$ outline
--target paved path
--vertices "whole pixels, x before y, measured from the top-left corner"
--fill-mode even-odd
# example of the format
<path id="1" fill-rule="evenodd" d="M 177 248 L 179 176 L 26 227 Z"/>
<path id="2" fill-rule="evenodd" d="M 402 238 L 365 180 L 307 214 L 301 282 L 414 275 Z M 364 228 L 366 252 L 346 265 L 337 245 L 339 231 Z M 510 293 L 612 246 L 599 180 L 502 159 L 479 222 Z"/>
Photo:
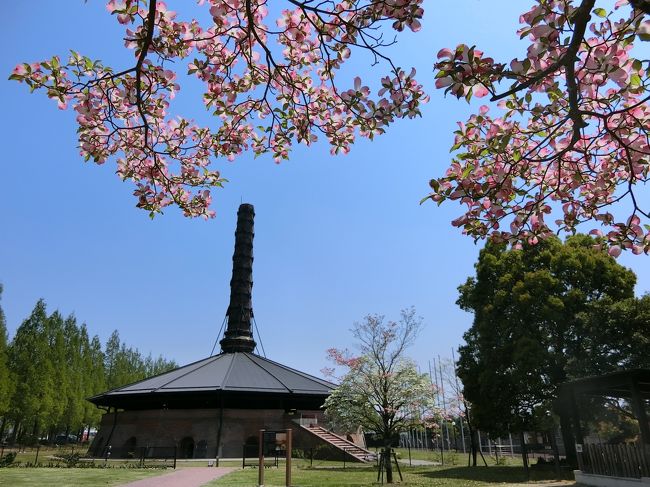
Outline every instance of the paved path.
<path id="1" fill-rule="evenodd" d="M 400 464 L 404 465 L 421 466 L 439 466 L 443 465 L 439 462 L 435 462 L 426 460 L 412 459 L 409 463 L 409 460 L 407 459 L 402 458 L 398 460 Z"/>
<path id="2" fill-rule="evenodd" d="M 173 472 L 124 484 L 118 487 L 199 487 L 213 480 L 221 477 L 236 469 L 229 467 L 188 467 L 178 469 Z"/>

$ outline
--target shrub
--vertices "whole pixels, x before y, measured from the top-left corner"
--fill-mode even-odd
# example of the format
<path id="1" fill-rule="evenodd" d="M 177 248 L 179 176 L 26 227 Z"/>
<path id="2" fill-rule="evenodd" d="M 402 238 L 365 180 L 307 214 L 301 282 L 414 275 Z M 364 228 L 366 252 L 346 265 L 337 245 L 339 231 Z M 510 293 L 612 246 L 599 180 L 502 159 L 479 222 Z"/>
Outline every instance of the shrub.
<path id="1" fill-rule="evenodd" d="M 12 464 L 13 464 L 14 461 L 16 457 L 16 452 L 10 452 L 0 458 L 0 468 L 6 467 Z"/>

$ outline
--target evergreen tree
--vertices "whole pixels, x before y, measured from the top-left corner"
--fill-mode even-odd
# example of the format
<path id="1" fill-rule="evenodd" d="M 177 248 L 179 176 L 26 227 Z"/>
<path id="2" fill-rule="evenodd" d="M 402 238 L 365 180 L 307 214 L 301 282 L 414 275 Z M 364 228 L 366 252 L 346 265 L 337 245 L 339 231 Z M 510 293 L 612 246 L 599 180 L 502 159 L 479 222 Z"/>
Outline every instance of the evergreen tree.
<path id="1" fill-rule="evenodd" d="M 497 434 L 507 431 L 519 431 L 545 424 L 560 383 L 580 376 L 604 373 L 624 365 L 616 355 L 598 355 L 610 346 L 607 341 L 616 335 L 627 333 L 618 320 L 605 321 L 603 312 L 615 303 L 633 299 L 633 290 L 636 278 L 633 272 L 621 266 L 607 254 L 594 248 L 595 240 L 578 234 L 564 244 L 556 237 L 519 250 L 507 250 L 504 245 L 488 244 L 481 252 L 476 267 L 476 275 L 459 288 L 460 296 L 458 302 L 462 309 L 475 313 L 473 325 L 464 335 L 466 344 L 460 348 L 458 374 L 463 383 L 465 398 L 470 402 L 473 419 L 479 429 Z"/>

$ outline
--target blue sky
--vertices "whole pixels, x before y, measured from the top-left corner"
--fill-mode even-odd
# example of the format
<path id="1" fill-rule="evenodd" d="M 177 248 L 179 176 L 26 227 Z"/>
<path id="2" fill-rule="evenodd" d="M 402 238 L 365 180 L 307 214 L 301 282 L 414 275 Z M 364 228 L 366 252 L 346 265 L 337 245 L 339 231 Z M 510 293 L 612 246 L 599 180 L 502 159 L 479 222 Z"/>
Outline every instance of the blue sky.
<path id="1" fill-rule="evenodd" d="M 4 80 L 0 95 L 4 114 L 1 123 L 3 153 L 0 162 L 0 280 L 5 288 L 1 305 L 6 312 L 10 336 L 42 296 L 51 310 L 73 313 L 104 341 L 115 328 L 128 345 L 187 364 L 210 354 L 228 304 L 236 212 L 241 200 L 256 205 L 253 307 L 267 356 L 316 375 L 326 364 L 326 348 L 350 346 L 352 323 L 370 312 L 397 318 L 400 309 L 414 305 L 427 325 L 410 353 L 425 370 L 431 357 L 449 356 L 473 318 L 456 307 L 457 287 L 471 274 L 480 247 L 448 224 L 459 212 L 459 207 L 417 203 L 428 191 L 427 180 L 444 172 L 457 120 L 465 120 L 472 107 L 434 91 L 432 66 L 438 49 L 462 43 L 475 44 L 498 59 L 508 60 L 524 49 L 515 34 L 519 12 L 529 3 L 506 0 L 460 0 L 453 2 L 426 2 L 422 32 L 402 36 L 390 53 L 401 67 L 415 66 L 431 97 L 421 119 L 400 121 L 374 142 L 360 140 L 348 156 L 332 157 L 324 144 L 294 150 L 290 161 L 277 165 L 268 157 L 243 156 L 233 163 L 218 161 L 229 183 L 214 196 L 217 219 L 191 221 L 172 209 L 150 221 L 146 212 L 136 209 L 131 186 L 118 180 L 110 163 L 100 167 L 82 163 L 77 151 L 74 113 L 61 111 L 41 94 L 30 95 L 24 85 Z M 130 65 L 132 53 L 122 47 L 123 30 L 98 1 L 40 2 L 9 2 L 2 17 L 0 67 L 4 79 L 18 62 L 40 60 L 73 49 L 117 67 Z M 178 113 L 208 122 L 195 84 L 183 84 Z M 638 274 L 637 294 L 650 291 L 649 257 L 625 255 L 619 260 Z M 369 59 L 353 56 L 346 74 L 378 79 L 385 70 L 371 68 Z"/>

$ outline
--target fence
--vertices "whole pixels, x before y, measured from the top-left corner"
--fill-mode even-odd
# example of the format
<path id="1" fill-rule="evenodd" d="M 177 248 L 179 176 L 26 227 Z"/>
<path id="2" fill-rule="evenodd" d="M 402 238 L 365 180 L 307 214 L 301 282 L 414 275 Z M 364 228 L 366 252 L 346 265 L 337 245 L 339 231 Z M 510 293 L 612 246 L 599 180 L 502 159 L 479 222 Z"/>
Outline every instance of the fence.
<path id="1" fill-rule="evenodd" d="M 100 454 L 95 455 L 96 459 L 129 461 L 136 462 L 142 466 L 155 464 L 172 466 L 176 469 L 176 464 L 178 457 L 178 449 L 174 446 L 165 447 L 155 446 L 134 447 L 130 446 L 120 447 L 106 446 Z"/>
<path id="2" fill-rule="evenodd" d="M 578 458 L 579 468 L 582 472 L 592 474 L 608 476 L 635 478 L 650 477 L 650 445 L 645 445 L 641 443 L 629 443 L 627 444 L 608 445 L 594 444 L 585 444 L 577 454 Z"/>
<path id="3" fill-rule="evenodd" d="M 254 444 L 245 444 L 242 448 L 242 468 L 246 468 L 247 466 L 256 467 L 259 465 L 259 446 Z M 274 449 L 267 448 L 264 453 L 264 467 L 278 467 L 279 463 L 279 455 L 281 454 L 282 457 L 286 456 L 286 452 L 283 450 L 281 451 Z"/>

